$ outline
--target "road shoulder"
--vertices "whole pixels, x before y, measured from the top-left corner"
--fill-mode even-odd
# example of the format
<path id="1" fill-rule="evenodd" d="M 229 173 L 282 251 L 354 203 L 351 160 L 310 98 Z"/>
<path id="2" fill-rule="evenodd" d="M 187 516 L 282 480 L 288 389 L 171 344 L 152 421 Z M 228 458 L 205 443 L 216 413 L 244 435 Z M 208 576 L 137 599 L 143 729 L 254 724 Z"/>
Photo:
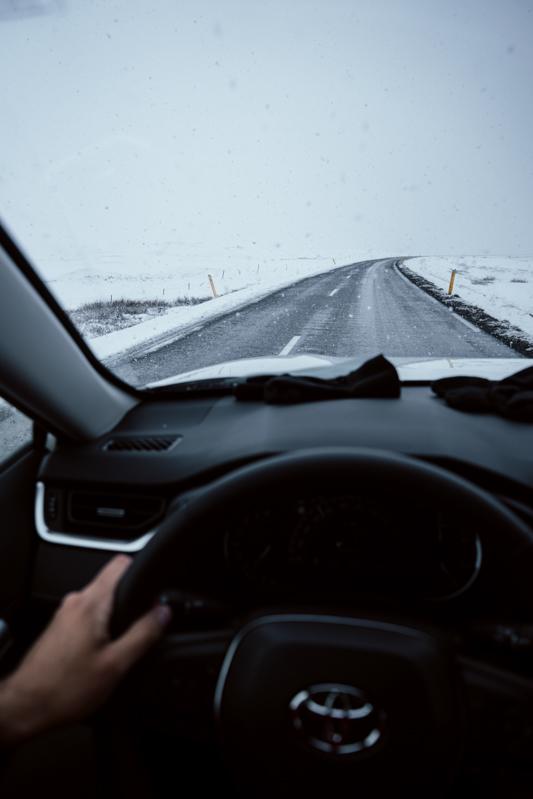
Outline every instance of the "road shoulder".
<path id="1" fill-rule="evenodd" d="M 506 322 L 495 318 L 479 307 L 469 304 L 456 295 L 448 295 L 438 287 L 409 268 L 404 260 L 398 259 L 395 264 L 398 272 L 413 284 L 430 296 L 451 310 L 464 320 L 494 337 L 511 348 L 517 353 L 529 358 L 533 357 L 533 342 L 522 331 Z"/>

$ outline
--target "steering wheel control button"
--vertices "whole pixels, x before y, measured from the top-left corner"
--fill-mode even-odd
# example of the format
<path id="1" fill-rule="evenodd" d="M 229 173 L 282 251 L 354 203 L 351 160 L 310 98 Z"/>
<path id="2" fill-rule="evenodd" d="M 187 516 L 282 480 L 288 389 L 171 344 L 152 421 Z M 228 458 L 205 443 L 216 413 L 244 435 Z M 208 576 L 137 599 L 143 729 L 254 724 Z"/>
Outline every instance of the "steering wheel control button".
<path id="1" fill-rule="evenodd" d="M 217 626 L 227 621 L 230 611 L 228 603 L 208 597 L 169 589 L 159 596 L 160 603 L 171 607 L 172 613 L 174 630 L 191 626 L 194 630 L 203 625 L 208 627 Z"/>
<path id="2" fill-rule="evenodd" d="M 385 721 L 385 713 L 375 708 L 362 691 L 351 686 L 339 684 L 319 684 L 298 692 L 290 702 L 290 712 L 293 727 L 299 736 L 311 747 L 321 752 L 336 756 L 354 755 L 372 749 L 382 740 Z"/>

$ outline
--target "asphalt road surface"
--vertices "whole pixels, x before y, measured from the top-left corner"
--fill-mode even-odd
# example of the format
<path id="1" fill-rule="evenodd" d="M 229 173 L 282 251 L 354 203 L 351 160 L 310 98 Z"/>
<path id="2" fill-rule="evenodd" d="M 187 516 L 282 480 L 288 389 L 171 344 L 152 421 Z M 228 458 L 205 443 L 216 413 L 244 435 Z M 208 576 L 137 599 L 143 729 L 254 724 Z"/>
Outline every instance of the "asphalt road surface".
<path id="1" fill-rule="evenodd" d="M 140 385 L 220 362 L 249 357 L 310 353 L 343 357 L 385 355 L 429 358 L 438 357 L 516 357 L 516 352 L 460 317 L 408 281 L 396 268 L 394 259 L 356 263 L 294 284 L 238 311 L 206 324 L 200 329 L 157 350 L 114 366 L 114 370 L 129 382 Z"/>

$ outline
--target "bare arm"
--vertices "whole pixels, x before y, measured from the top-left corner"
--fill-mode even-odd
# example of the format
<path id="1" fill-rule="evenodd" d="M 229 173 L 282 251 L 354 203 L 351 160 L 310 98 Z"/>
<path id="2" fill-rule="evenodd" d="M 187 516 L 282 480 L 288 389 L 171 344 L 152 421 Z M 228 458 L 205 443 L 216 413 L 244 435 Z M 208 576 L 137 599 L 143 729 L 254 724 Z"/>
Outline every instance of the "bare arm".
<path id="1" fill-rule="evenodd" d="M 170 610 L 164 606 L 157 606 L 135 622 L 122 637 L 114 641 L 109 638 L 108 628 L 115 588 L 130 563 L 130 558 L 121 555 L 113 559 L 84 590 L 66 596 L 50 624 L 28 653 L 16 671 L 0 684 L 0 746 L 18 743 L 38 733 L 66 723 L 78 721 L 94 711 L 104 703 L 127 670 L 158 640 L 170 618 Z"/>

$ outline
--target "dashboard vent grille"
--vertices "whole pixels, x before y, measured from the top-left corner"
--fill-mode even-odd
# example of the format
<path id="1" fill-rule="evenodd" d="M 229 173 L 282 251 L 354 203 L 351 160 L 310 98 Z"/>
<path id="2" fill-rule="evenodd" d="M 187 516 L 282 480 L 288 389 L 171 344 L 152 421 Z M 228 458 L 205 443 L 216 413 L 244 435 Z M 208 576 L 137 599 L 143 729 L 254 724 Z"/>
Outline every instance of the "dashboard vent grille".
<path id="1" fill-rule="evenodd" d="M 67 521 L 82 529 L 100 527 L 115 534 L 122 532 L 123 536 L 130 532 L 140 532 L 148 529 L 161 518 L 164 510 L 165 503 L 162 498 L 153 496 L 136 494 L 125 494 L 77 490 L 73 490 L 68 493 L 67 516 Z"/>
<path id="2" fill-rule="evenodd" d="M 137 452 L 141 453 L 150 452 L 163 452 L 169 450 L 180 438 L 176 436 L 171 437 L 121 437 L 110 439 L 104 446 L 104 450 L 112 452 Z"/>

